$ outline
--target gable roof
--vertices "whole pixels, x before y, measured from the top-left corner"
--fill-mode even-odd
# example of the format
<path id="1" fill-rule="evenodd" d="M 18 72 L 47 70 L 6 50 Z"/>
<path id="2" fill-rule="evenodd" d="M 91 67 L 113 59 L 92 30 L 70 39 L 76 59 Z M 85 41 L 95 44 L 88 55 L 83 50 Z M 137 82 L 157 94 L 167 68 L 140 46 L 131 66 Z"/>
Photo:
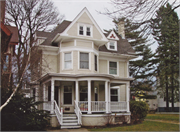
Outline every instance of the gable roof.
<path id="1" fill-rule="evenodd" d="M 83 9 L 75 18 L 71 23 L 62 33 L 63 34 L 67 34 L 68 30 L 72 27 L 83 14 L 86 13 L 93 23 L 94 25 L 102 36 L 103 39 L 101 39 L 107 41 L 107 39 L 104 35 L 103 31 L 101 29 L 92 16 L 86 7 L 84 8 Z"/>

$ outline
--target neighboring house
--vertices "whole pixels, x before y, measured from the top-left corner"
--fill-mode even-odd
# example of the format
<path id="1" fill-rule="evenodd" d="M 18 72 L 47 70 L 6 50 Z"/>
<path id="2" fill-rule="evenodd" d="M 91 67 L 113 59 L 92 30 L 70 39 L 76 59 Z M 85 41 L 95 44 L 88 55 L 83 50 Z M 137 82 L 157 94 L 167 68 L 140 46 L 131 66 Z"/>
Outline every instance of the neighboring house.
<path id="1" fill-rule="evenodd" d="M 157 107 L 157 112 L 166 112 L 166 99 L 165 101 L 164 97 L 160 97 L 160 95 L 157 95 L 157 101 L 158 107 L 157 105 L 158 109 Z M 174 112 L 179 112 L 180 108 L 180 102 L 175 102 L 174 105 Z M 172 104 L 173 103 L 169 102 L 169 110 L 172 111 Z"/>
<path id="2" fill-rule="evenodd" d="M 123 22 L 119 24 L 119 34 L 116 34 L 113 30 L 105 33 L 104 34 L 86 7 L 75 17 L 74 21 L 64 21 L 51 32 L 37 32 L 36 37 L 38 49 L 42 51 L 41 59 L 39 61 L 40 64 L 35 66 L 43 66 L 47 64 L 49 67 L 40 71 L 41 77 L 37 79 L 32 75 L 33 82 L 31 87 L 35 92 L 36 99 L 46 101 L 41 108 L 48 111 L 52 114 L 51 125 L 54 127 L 61 125 L 61 128 L 77 127 L 84 126 L 102 126 L 107 124 L 126 123 L 130 123 L 130 116 L 131 114 L 129 106 L 130 94 L 130 81 L 134 80 L 129 75 L 129 60 L 136 58 L 135 53 L 131 46 L 125 38 L 124 35 L 124 24 Z M 78 120 L 72 119 L 76 117 L 71 117 L 74 112 Z M 33 67 L 39 69 L 39 67 Z"/>
<path id="3" fill-rule="evenodd" d="M 5 1 L 0 1 L 1 3 L 1 28 L 0 26 L 1 32 L 1 86 L 2 88 L 6 88 L 11 87 L 12 83 L 12 58 L 14 54 L 15 50 L 15 46 L 18 45 L 18 31 L 17 27 L 7 26 L 9 25 L 4 25 L 5 11 Z"/>

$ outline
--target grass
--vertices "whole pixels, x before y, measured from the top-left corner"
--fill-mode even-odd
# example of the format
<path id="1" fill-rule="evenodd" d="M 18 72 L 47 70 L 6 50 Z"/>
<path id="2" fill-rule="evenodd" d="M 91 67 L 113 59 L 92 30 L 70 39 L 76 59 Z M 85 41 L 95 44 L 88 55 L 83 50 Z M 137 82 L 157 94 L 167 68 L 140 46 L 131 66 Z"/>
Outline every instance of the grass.
<path id="1" fill-rule="evenodd" d="M 146 118 L 144 119 L 158 120 L 163 120 L 168 121 L 179 122 L 179 114 L 148 114 Z"/>
<path id="2" fill-rule="evenodd" d="M 179 131 L 179 125 L 166 123 L 159 122 L 149 121 L 145 121 L 141 124 L 131 125 L 127 126 L 111 127 L 105 128 L 89 129 L 89 131 Z"/>

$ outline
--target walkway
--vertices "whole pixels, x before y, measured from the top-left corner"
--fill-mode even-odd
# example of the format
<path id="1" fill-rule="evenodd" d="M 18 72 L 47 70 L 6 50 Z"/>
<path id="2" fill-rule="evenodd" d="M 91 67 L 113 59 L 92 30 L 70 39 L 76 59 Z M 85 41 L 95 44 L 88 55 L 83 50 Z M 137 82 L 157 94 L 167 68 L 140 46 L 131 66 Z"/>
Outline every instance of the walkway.
<path id="1" fill-rule="evenodd" d="M 85 128 L 81 128 L 77 129 L 65 129 L 51 130 L 46 130 L 49 132 L 85 132 L 89 131 Z"/>
<path id="2" fill-rule="evenodd" d="M 171 121 L 159 120 L 146 119 L 144 120 L 147 121 L 151 121 L 160 122 L 173 124 L 179 124 L 180 126 L 180 121 L 179 123 Z"/>

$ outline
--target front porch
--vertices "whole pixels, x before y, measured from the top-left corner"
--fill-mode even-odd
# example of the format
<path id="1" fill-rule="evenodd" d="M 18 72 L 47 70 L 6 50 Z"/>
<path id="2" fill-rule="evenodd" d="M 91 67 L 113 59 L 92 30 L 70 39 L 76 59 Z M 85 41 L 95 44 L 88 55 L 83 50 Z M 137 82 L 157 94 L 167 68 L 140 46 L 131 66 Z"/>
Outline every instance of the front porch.
<path id="1" fill-rule="evenodd" d="M 59 124 L 62 125 L 63 114 L 71 113 L 75 112 L 78 118 L 78 123 L 84 125 L 85 125 L 86 120 L 82 121 L 82 116 L 89 116 L 83 119 L 89 119 L 90 117 L 94 117 L 100 114 L 102 119 L 103 115 L 107 115 L 115 113 L 119 113 L 120 115 L 125 114 L 130 115 L 129 106 L 129 79 L 115 79 L 115 77 L 110 75 L 83 75 L 77 76 L 69 75 L 62 75 L 60 76 L 53 76 L 49 78 L 46 78 L 42 81 L 41 86 L 42 91 L 35 95 L 41 96 L 44 102 L 41 108 L 48 111 L 53 115 L 54 114 L 57 116 Z"/>

